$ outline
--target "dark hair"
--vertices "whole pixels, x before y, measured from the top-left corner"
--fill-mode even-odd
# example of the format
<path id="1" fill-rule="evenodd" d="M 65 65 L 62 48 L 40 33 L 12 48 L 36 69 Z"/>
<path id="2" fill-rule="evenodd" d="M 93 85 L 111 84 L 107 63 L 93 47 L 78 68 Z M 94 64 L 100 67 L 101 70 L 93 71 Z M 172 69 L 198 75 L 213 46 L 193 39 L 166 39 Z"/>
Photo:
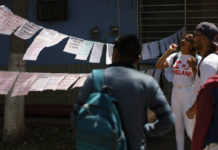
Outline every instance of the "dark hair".
<path id="1" fill-rule="evenodd" d="M 191 37 L 191 42 L 193 45 L 193 39 L 194 35 L 191 33 L 185 33 L 185 36 L 184 34 L 183 38 L 188 35 L 189 35 L 190 39 Z M 197 54 L 197 50 L 193 47 L 190 52 L 191 52 L 191 55 L 195 56 Z"/>
<path id="2" fill-rule="evenodd" d="M 135 35 L 126 35 L 124 36 L 119 37 L 115 40 L 114 47 L 119 52 L 120 56 L 120 59 L 123 60 L 128 60 L 129 63 L 133 63 L 134 61 L 138 59 L 138 57 L 141 53 L 141 44 Z"/>

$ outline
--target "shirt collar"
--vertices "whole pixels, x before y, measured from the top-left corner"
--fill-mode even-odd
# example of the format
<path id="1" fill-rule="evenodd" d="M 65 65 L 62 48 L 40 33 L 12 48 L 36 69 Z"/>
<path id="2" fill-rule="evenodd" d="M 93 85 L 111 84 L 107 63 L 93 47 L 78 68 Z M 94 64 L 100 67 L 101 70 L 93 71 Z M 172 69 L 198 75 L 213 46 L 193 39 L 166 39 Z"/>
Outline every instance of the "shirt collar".
<path id="1" fill-rule="evenodd" d="M 134 64 L 128 63 L 111 63 L 113 64 L 106 66 L 109 67 L 115 67 L 113 66 L 125 67 L 134 69 L 136 68 L 132 65 Z"/>

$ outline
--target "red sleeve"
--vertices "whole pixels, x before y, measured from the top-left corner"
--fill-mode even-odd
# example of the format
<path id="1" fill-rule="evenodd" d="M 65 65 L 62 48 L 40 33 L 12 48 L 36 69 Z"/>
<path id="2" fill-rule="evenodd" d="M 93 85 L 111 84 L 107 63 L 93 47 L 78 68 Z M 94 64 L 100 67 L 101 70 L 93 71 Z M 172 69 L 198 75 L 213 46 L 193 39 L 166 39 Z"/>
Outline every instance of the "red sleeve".
<path id="1" fill-rule="evenodd" d="M 192 139 L 192 143 L 191 150 L 202 150 L 203 148 L 203 146 L 204 140 L 207 134 L 207 132 L 209 128 L 213 113 L 213 99 L 212 92 L 210 88 L 208 90 L 208 88 L 206 89 L 202 89 L 202 91 L 200 91 L 197 101 L 197 109 L 196 118 L 196 122 Z"/>

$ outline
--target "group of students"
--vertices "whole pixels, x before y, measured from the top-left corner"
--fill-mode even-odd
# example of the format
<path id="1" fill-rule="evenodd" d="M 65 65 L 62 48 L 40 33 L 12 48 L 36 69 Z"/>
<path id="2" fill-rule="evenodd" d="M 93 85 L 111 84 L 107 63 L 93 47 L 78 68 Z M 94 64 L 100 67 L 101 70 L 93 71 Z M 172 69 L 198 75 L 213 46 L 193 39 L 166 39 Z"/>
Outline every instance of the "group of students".
<path id="1" fill-rule="evenodd" d="M 211 87 L 211 81 L 218 81 L 218 77 L 208 80 L 208 86 L 203 86 L 208 79 L 218 73 L 218 55 L 215 53 L 218 46 L 217 42 L 218 30 L 215 24 L 207 22 L 202 22 L 195 28 L 194 35 L 190 34 L 185 34 L 180 43 L 181 50 L 180 52 L 176 52 L 179 46 L 175 44 L 170 45 L 169 49 L 165 53 L 158 61 L 156 64 L 156 68 L 161 69 L 169 67 L 173 67 L 173 87 L 171 101 L 171 108 L 168 103 L 161 89 L 156 81 L 151 77 L 135 69 L 133 64 L 137 64 L 141 57 L 141 45 L 136 36 L 132 35 L 122 36 L 116 39 L 114 45 L 114 49 L 112 57 L 112 64 L 107 67 L 104 71 L 104 84 L 111 88 L 110 93 L 116 100 L 119 107 L 120 116 L 121 116 L 128 147 L 129 150 L 146 150 L 146 141 L 147 137 L 151 137 L 163 135 L 173 128 L 175 123 L 177 150 L 184 150 L 184 127 L 186 130 L 187 134 L 192 141 L 192 150 L 202 150 L 206 148 L 210 150 L 215 147 L 218 150 L 218 131 L 215 130 L 218 124 L 218 117 L 214 120 L 213 112 L 216 112 L 218 116 L 218 108 L 209 111 L 208 109 L 204 110 L 207 114 L 203 113 L 203 117 L 201 117 L 202 113 L 200 108 L 209 103 L 210 105 L 204 108 L 213 108 L 214 101 L 207 102 L 207 98 L 208 91 L 204 92 L 206 87 Z M 75 120 L 78 112 L 85 103 L 89 97 L 94 91 L 93 75 L 90 73 L 82 88 L 80 91 L 72 116 L 72 120 Z M 157 120 L 152 123 L 148 123 L 147 118 L 147 109 L 149 108 L 156 114 Z M 207 128 L 202 126 L 202 118 L 207 118 Z M 208 133 L 208 129 L 211 125 L 211 120 L 215 123 L 209 131 L 209 137 L 205 137 Z M 204 96 L 203 103 L 201 98 L 200 94 Z M 217 88 L 212 92 L 216 94 Z M 195 109 L 198 104 L 198 110 Z"/>

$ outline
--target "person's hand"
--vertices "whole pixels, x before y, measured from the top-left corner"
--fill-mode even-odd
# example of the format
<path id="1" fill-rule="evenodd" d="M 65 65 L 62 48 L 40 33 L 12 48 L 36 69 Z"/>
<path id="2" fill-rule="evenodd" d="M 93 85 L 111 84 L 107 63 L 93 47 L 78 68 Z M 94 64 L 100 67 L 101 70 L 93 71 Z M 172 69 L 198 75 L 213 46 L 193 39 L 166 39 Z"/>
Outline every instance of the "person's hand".
<path id="1" fill-rule="evenodd" d="M 186 113 L 186 114 L 189 119 L 193 119 L 196 112 L 196 105 L 193 105 Z"/>
<path id="2" fill-rule="evenodd" d="M 176 51 L 178 49 L 178 45 L 174 44 L 172 44 L 170 45 L 168 50 L 172 53 Z"/>
<path id="3" fill-rule="evenodd" d="M 189 67 L 194 69 L 196 66 L 196 58 L 192 56 L 193 57 L 190 57 L 187 61 Z"/>

